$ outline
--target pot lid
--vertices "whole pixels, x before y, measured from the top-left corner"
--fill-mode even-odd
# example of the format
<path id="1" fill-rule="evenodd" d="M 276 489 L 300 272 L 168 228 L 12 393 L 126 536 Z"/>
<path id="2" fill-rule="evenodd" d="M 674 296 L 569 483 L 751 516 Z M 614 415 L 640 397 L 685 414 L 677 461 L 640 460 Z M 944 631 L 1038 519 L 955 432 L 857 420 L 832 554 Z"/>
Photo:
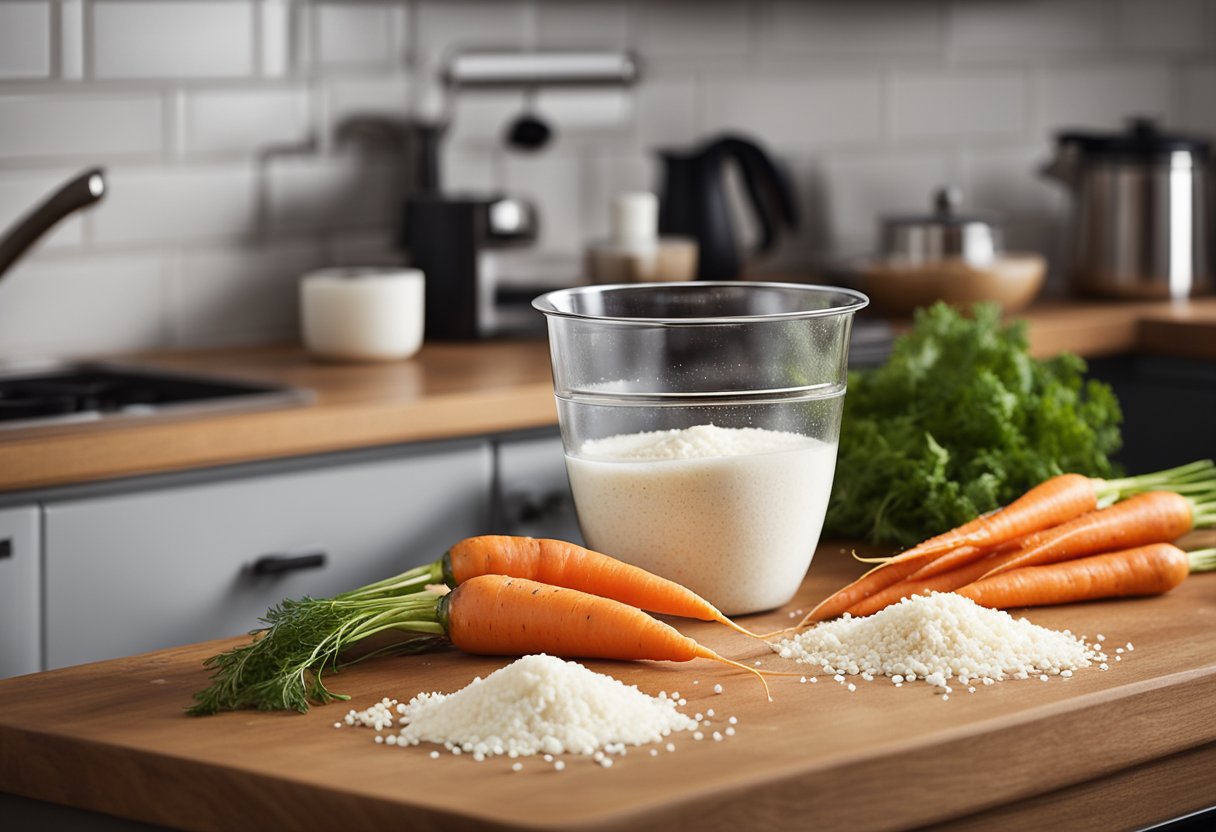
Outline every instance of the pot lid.
<path id="1" fill-rule="evenodd" d="M 1056 139 L 1060 146 L 1071 145 L 1084 154 L 1101 157 L 1115 157 L 1149 159 L 1164 156 L 1174 152 L 1189 152 L 1204 159 L 1210 154 L 1210 143 L 1206 139 L 1182 134 L 1167 133 L 1161 130 L 1156 119 L 1147 117 L 1129 118 L 1127 130 L 1118 133 L 1077 130 L 1068 130 L 1057 133 Z"/>
<path id="2" fill-rule="evenodd" d="M 942 187 L 933 194 L 933 213 L 884 217 L 882 223 L 882 250 L 887 257 L 914 262 L 932 261 L 947 258 L 960 258 L 978 264 L 991 262 L 1001 249 L 999 220 L 991 214 L 961 212 L 962 192 L 956 187 Z"/>
<path id="3" fill-rule="evenodd" d="M 932 213 L 895 215 L 883 216 L 882 221 L 885 227 L 908 226 L 956 226 L 977 223 L 988 225 L 999 225 L 999 218 L 995 215 L 982 212 L 962 212 L 963 195 L 961 189 L 955 186 L 945 186 L 934 191 L 932 199 L 933 208 Z"/>

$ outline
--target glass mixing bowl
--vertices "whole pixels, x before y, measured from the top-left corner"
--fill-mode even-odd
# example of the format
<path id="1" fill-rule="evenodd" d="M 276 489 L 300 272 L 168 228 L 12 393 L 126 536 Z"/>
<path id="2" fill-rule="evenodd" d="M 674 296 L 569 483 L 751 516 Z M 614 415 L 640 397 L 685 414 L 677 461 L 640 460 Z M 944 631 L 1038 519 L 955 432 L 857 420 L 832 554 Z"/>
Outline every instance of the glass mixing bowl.
<path id="1" fill-rule="evenodd" d="M 831 487 L 846 379 L 848 345 L 853 314 L 868 304 L 867 297 L 853 290 L 808 285 L 737 281 L 584 286 L 552 292 L 535 299 L 533 306 L 546 315 L 560 428 L 580 527 L 588 546 L 676 581 L 703 595 L 728 615 L 758 612 L 785 604 L 799 587 L 817 544 Z"/>

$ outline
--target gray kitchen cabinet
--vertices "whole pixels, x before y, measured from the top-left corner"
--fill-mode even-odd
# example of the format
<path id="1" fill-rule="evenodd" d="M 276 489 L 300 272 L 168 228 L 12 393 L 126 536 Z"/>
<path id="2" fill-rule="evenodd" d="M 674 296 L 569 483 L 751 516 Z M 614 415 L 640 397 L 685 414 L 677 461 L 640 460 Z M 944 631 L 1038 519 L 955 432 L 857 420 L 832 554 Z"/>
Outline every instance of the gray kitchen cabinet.
<path id="1" fill-rule="evenodd" d="M 259 617 L 282 598 L 331 595 L 437 558 L 455 539 L 484 531 L 489 518 L 493 458 L 489 440 L 398 452 L 393 457 L 228 478 L 192 484 L 45 503 L 45 665 L 49 669 L 242 633 L 257 627 Z"/>
<path id="2" fill-rule="evenodd" d="M 39 508 L 35 506 L 21 506 L 0 510 L 0 678 L 35 672 L 40 669 L 41 564 Z"/>
<path id="3" fill-rule="evenodd" d="M 581 543 L 581 536 L 570 490 L 561 440 L 556 431 L 543 431 L 538 433 L 498 439 L 495 443 L 495 527 L 500 533 L 558 538 Z"/>

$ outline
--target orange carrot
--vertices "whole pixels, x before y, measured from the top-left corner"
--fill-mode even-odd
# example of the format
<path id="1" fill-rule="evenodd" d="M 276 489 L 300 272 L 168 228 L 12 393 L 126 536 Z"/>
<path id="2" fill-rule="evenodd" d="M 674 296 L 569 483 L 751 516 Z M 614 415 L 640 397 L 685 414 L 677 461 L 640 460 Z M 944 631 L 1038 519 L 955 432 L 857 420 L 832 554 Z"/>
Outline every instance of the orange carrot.
<path id="1" fill-rule="evenodd" d="M 822 601 L 808 612 L 804 617 L 792 630 L 800 629 L 816 622 L 833 618 L 840 615 L 862 600 L 902 580 L 919 568 L 923 560 L 919 559 L 893 560 L 870 570 L 854 581 Z"/>
<path id="2" fill-rule="evenodd" d="M 922 582 L 960 568 L 1011 542 L 1065 523 L 1124 497 L 1156 489 L 1186 491 L 1211 496 L 1216 474 L 1211 460 L 1201 460 L 1180 467 L 1124 479 L 1110 480 L 1093 479 L 1075 474 L 1064 474 L 1053 477 L 1036 486 L 1002 509 L 978 518 L 885 561 L 813 608 L 794 629 L 798 629 L 860 607 L 863 600 L 905 581 Z"/>
<path id="3" fill-rule="evenodd" d="M 928 578 L 919 578 L 914 574 L 874 594 L 859 601 L 845 611 L 855 617 L 868 616 L 906 597 L 933 592 L 947 592 L 966 585 L 980 578 L 1009 555 L 1003 552 L 994 552 L 982 557 L 978 560 Z"/>
<path id="4" fill-rule="evenodd" d="M 1190 570 L 1190 560 L 1186 552 L 1168 543 L 1155 544 L 1046 565 L 1025 567 L 978 580 L 954 591 L 983 606 L 997 609 L 1058 604 L 1097 599 L 1161 594 L 1181 584 Z"/>
<path id="5" fill-rule="evenodd" d="M 210 686 L 195 695 L 196 704 L 188 711 L 195 716 L 242 708 L 307 710 L 311 703 L 349 698 L 330 691 L 322 680 L 327 671 L 386 652 L 419 652 L 445 640 L 468 652 L 491 655 L 520 655 L 543 652 L 562 657 L 637 659 L 684 662 L 703 657 L 753 673 L 769 691 L 763 672 L 723 657 L 631 605 L 580 591 L 502 575 L 482 575 L 469 578 L 449 593 L 414 592 L 393 596 L 308 598 L 283 601 L 263 618 L 268 626 L 247 643 L 209 658 L 204 664 L 212 670 Z M 353 659 L 346 651 L 352 645 L 381 634 L 395 637 L 378 648 Z"/>
<path id="6" fill-rule="evenodd" d="M 542 652 L 561 657 L 636 660 L 642 659 L 684 662 L 703 657 L 754 673 L 767 688 L 762 672 L 724 657 L 633 606 L 585 592 L 524 579 L 495 575 L 480 575 L 463 582 L 443 599 L 438 616 L 453 644 L 466 652 L 485 655 L 521 655 Z"/>
<path id="7" fill-rule="evenodd" d="M 1211 496 L 1216 482 L 1216 471 L 1211 460 L 1200 460 L 1176 468 L 1114 480 L 1089 479 L 1073 474 L 1064 474 L 1050 479 L 1032 489 L 1005 508 L 960 527 L 954 537 L 959 544 L 950 552 L 927 561 L 912 577 L 926 579 L 973 561 L 995 546 L 1034 532 L 1042 532 L 1098 508 L 1105 507 L 1130 496 L 1156 490 Z"/>
<path id="8" fill-rule="evenodd" d="M 981 547 L 994 547 L 1041 528 L 1055 525 L 1097 507 L 1099 494 L 1093 479 L 1075 474 L 1064 474 L 1052 478 L 1031 489 L 1008 506 L 989 515 L 983 516 L 935 538 L 918 547 L 896 556 L 830 596 L 810 611 L 798 624 L 797 629 L 839 615 L 864 599 L 921 570 L 927 560 L 944 558 L 943 550 L 974 549 L 977 557 L 982 553 Z"/>
<path id="9" fill-rule="evenodd" d="M 996 575 L 1016 569 L 1059 562 L 1085 556 L 1176 540 L 1203 521 L 1206 516 L 1188 497 L 1169 491 L 1153 491 L 1133 496 L 1112 506 L 1089 513 L 1037 535 L 1026 541 L 1018 555 L 994 567 L 987 575 Z"/>
<path id="10" fill-rule="evenodd" d="M 562 540 L 488 535 L 462 540 L 447 551 L 451 575 L 458 586 L 476 575 L 495 574 L 523 578 L 593 594 L 653 612 L 721 623 L 750 636 L 756 635 L 732 621 L 708 601 L 682 585 L 608 556 Z"/>
<path id="11" fill-rule="evenodd" d="M 984 518 L 978 518 L 981 523 L 980 528 L 965 537 L 969 545 L 937 559 L 920 570 L 918 577 L 928 578 L 973 560 L 992 548 L 1040 530 L 1053 527 L 1097 508 L 1099 496 L 1095 480 L 1075 474 L 1064 474 L 1049 479 L 1028 491 L 1008 506 Z"/>
<path id="12" fill-rule="evenodd" d="M 420 590 L 427 584 L 445 583 L 455 588 L 474 577 L 493 574 L 527 579 L 581 591 L 618 601 L 656 613 L 719 622 L 753 638 L 757 635 L 732 621 L 708 601 L 680 584 L 608 556 L 565 541 L 516 536 L 484 535 L 464 539 L 454 545 L 437 561 L 341 596 L 362 598 Z"/>

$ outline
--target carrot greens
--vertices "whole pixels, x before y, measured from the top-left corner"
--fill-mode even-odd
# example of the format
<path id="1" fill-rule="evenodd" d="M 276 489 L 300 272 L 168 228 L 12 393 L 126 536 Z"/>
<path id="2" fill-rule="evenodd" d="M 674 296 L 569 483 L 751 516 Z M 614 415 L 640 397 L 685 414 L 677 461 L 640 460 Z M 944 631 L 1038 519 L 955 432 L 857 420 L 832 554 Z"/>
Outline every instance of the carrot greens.
<path id="1" fill-rule="evenodd" d="M 392 643 L 362 655 L 356 660 L 387 652 L 410 653 L 428 649 L 441 641 L 446 633 L 440 617 L 440 596 L 407 590 L 401 595 L 376 595 L 369 597 L 336 596 L 329 599 L 302 598 L 285 600 L 270 610 L 262 620 L 267 626 L 245 644 L 208 658 L 203 664 L 212 672 L 210 685 L 194 695 L 195 704 L 186 712 L 195 716 L 245 708 L 307 711 L 311 702 L 324 703 L 350 698 L 330 691 L 321 679 L 325 674 L 353 661 L 339 655 L 362 640 L 390 630 L 397 634 Z"/>
<path id="2" fill-rule="evenodd" d="M 1069 353 L 1044 362 L 1030 357 L 1024 323 L 1002 325 L 998 306 L 977 304 L 970 319 L 941 303 L 917 313 L 912 331 L 897 339 L 890 359 L 882 367 L 850 373 L 842 423 L 836 476 L 824 534 L 909 545 L 1007 504 L 1034 485 L 1066 471 L 1109 480 L 1118 473 L 1109 456 L 1120 447 L 1120 407 L 1109 385 L 1084 378 L 1085 362 Z"/>

